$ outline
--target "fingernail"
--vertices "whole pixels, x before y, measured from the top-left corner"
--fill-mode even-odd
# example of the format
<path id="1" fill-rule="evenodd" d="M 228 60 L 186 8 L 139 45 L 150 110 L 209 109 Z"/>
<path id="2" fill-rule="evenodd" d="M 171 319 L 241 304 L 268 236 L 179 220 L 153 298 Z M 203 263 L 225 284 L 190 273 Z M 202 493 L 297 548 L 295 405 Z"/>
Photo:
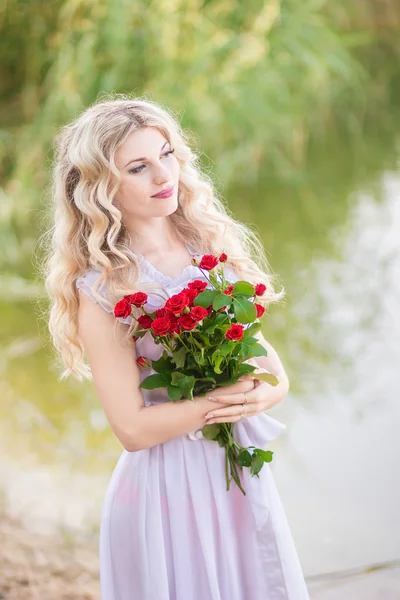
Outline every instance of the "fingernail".
<path id="1" fill-rule="evenodd" d="M 206 415 L 206 419 L 208 419 L 214 417 L 214 414 L 210 413 L 211 414 Z"/>

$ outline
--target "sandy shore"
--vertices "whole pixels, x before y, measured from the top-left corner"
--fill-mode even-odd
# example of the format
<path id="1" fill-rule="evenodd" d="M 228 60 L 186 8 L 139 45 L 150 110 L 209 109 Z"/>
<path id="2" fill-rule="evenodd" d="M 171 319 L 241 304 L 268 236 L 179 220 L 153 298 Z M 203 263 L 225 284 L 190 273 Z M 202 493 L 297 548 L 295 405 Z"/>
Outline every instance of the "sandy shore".
<path id="1" fill-rule="evenodd" d="M 0 600 L 100 600 L 98 569 L 98 549 L 96 541 L 81 541 L 60 535 L 44 535 L 28 531 L 16 520 L 2 513 L 0 520 Z"/>
<path id="2" fill-rule="evenodd" d="M 60 535 L 47 535 L 30 532 L 18 521 L 0 513 L 0 600 L 100 600 L 98 568 L 98 549 L 97 540 L 80 540 L 74 536 Z M 369 568 L 350 569 L 346 572 L 334 573 L 330 577 L 321 575 L 310 577 L 307 581 L 311 600 L 352 600 L 356 599 L 371 600 L 400 600 L 400 589 L 398 584 L 400 572 L 400 562 L 394 560 L 392 564 L 373 565 Z"/>

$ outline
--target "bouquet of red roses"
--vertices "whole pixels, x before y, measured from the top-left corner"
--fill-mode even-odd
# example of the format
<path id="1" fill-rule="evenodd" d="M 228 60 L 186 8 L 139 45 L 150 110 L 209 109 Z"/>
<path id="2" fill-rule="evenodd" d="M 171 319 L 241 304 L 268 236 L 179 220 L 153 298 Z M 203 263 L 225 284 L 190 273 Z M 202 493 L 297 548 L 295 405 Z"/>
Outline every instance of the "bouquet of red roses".
<path id="1" fill-rule="evenodd" d="M 244 362 L 254 357 L 267 355 L 267 351 L 254 336 L 261 328 L 260 318 L 266 309 L 255 301 L 257 296 L 262 296 L 267 288 L 262 283 L 254 285 L 242 279 L 232 284 L 225 279 L 223 264 L 229 258 L 223 252 L 219 257 L 209 254 L 203 255 L 200 260 L 192 259 L 193 264 L 199 267 L 207 281 L 198 280 L 190 281 L 184 289 L 167 299 L 164 306 L 150 313 L 145 309 L 148 295 L 140 291 L 123 297 L 114 307 L 114 316 L 119 317 L 133 316 L 138 322 L 135 340 L 149 332 L 157 344 L 162 344 L 165 349 L 159 360 L 151 360 L 139 355 L 136 363 L 143 368 L 151 367 L 156 373 L 145 378 L 139 386 L 144 389 L 166 388 L 170 400 L 192 399 L 196 396 L 204 395 L 211 389 L 236 383 L 240 377 L 254 371 L 257 367 Z M 244 448 L 235 441 L 232 434 L 234 423 L 215 423 L 206 425 L 201 430 L 206 439 L 217 441 L 221 447 L 225 447 L 227 491 L 230 485 L 228 463 L 231 470 L 231 476 L 245 495 L 239 479 L 237 468 L 250 467 L 251 476 L 258 475 L 264 463 L 272 460 L 273 452 L 253 447 Z M 276 386 L 279 382 L 271 372 L 253 374 L 257 378 Z M 144 313 L 136 319 L 132 311 L 132 305 Z"/>

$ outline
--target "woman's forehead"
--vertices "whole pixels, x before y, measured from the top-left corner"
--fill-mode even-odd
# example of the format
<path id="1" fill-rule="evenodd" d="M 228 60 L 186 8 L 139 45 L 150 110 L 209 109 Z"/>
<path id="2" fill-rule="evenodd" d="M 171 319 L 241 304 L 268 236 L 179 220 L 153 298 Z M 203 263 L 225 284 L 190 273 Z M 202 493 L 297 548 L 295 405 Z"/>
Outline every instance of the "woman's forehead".
<path id="1" fill-rule="evenodd" d="M 149 159 L 158 155 L 163 146 L 167 143 L 167 139 L 160 130 L 154 127 L 144 127 L 132 132 L 118 149 L 116 152 L 116 160 L 121 168 L 129 161 Z"/>

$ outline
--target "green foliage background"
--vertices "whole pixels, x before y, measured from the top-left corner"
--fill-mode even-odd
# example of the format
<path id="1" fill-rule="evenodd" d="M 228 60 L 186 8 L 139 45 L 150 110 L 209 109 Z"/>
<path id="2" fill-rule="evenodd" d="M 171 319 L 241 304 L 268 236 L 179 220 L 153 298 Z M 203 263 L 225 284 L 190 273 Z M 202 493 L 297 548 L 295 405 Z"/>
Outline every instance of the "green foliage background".
<path id="1" fill-rule="evenodd" d="M 135 94 L 160 102 L 174 111 L 184 128 L 192 131 L 204 168 L 211 174 L 235 217 L 257 227 L 272 267 L 287 292 L 287 304 L 274 306 L 263 333 L 279 353 L 289 377 L 292 396 L 299 402 L 331 411 L 330 399 L 340 396 L 344 405 L 357 409 L 356 387 L 361 389 L 360 407 L 376 406 L 378 421 L 392 398 L 397 366 L 390 357 L 374 367 L 374 385 L 358 366 L 393 327 L 385 325 L 384 305 L 397 307 L 393 259 L 398 253 L 398 244 L 392 249 L 389 223 L 392 198 L 384 185 L 386 176 L 397 186 L 400 91 L 400 5 L 398 0 L 156 0 L 8 0 L 0 4 L 0 365 L 0 434 L 6 470 L 32 472 L 34 462 L 45 465 L 59 490 L 60 481 L 71 482 L 70 475 L 57 478 L 61 462 L 72 472 L 84 473 L 89 487 L 82 487 L 81 503 L 93 497 L 96 475 L 110 474 L 121 448 L 107 423 L 92 386 L 69 380 L 60 382 L 45 322 L 38 319 L 37 300 L 48 302 L 34 267 L 41 251 L 38 241 L 52 220 L 47 207 L 54 134 L 97 98 L 113 93 Z M 85 528 L 98 528 L 98 517 L 91 505 L 85 518 Z M 35 487 L 29 478 L 26 506 Z M 5 498 L 12 488 L 6 484 L 0 492 Z M 369 234 L 367 248 L 359 229 Z M 67 487 L 55 504 L 63 497 L 70 503 Z M 399 347 L 393 337 L 387 347 Z M 337 482 L 331 469 L 325 475 Z M 387 529 L 381 520 L 382 540 Z M 15 493 L 9 500 L 15 510 Z M 338 523 L 344 521 L 339 510 Z M 353 305 L 357 314 L 351 319 Z"/>
<path id="2" fill-rule="evenodd" d="M 205 166 L 211 169 L 217 183 L 226 187 L 256 184 L 266 180 L 283 183 L 300 177 L 313 145 L 319 147 L 336 136 L 347 136 L 353 146 L 380 113 L 381 128 L 385 108 L 396 97 L 399 86 L 397 63 L 400 53 L 400 6 L 396 1 L 376 2 L 334 0 L 256 0 L 250 3 L 232 0 L 167 0 L 126 2 L 122 0 L 30 0 L 11 0 L 4 4 L 1 15 L 0 160 L 1 205 L 0 236 L 0 259 L 3 266 L 11 266 L 22 275 L 29 276 L 29 258 L 42 227 L 41 211 L 48 195 L 48 177 L 52 156 L 52 139 L 57 129 L 103 93 L 113 92 L 136 93 L 166 104 L 180 116 L 182 125 L 197 134 Z"/>

